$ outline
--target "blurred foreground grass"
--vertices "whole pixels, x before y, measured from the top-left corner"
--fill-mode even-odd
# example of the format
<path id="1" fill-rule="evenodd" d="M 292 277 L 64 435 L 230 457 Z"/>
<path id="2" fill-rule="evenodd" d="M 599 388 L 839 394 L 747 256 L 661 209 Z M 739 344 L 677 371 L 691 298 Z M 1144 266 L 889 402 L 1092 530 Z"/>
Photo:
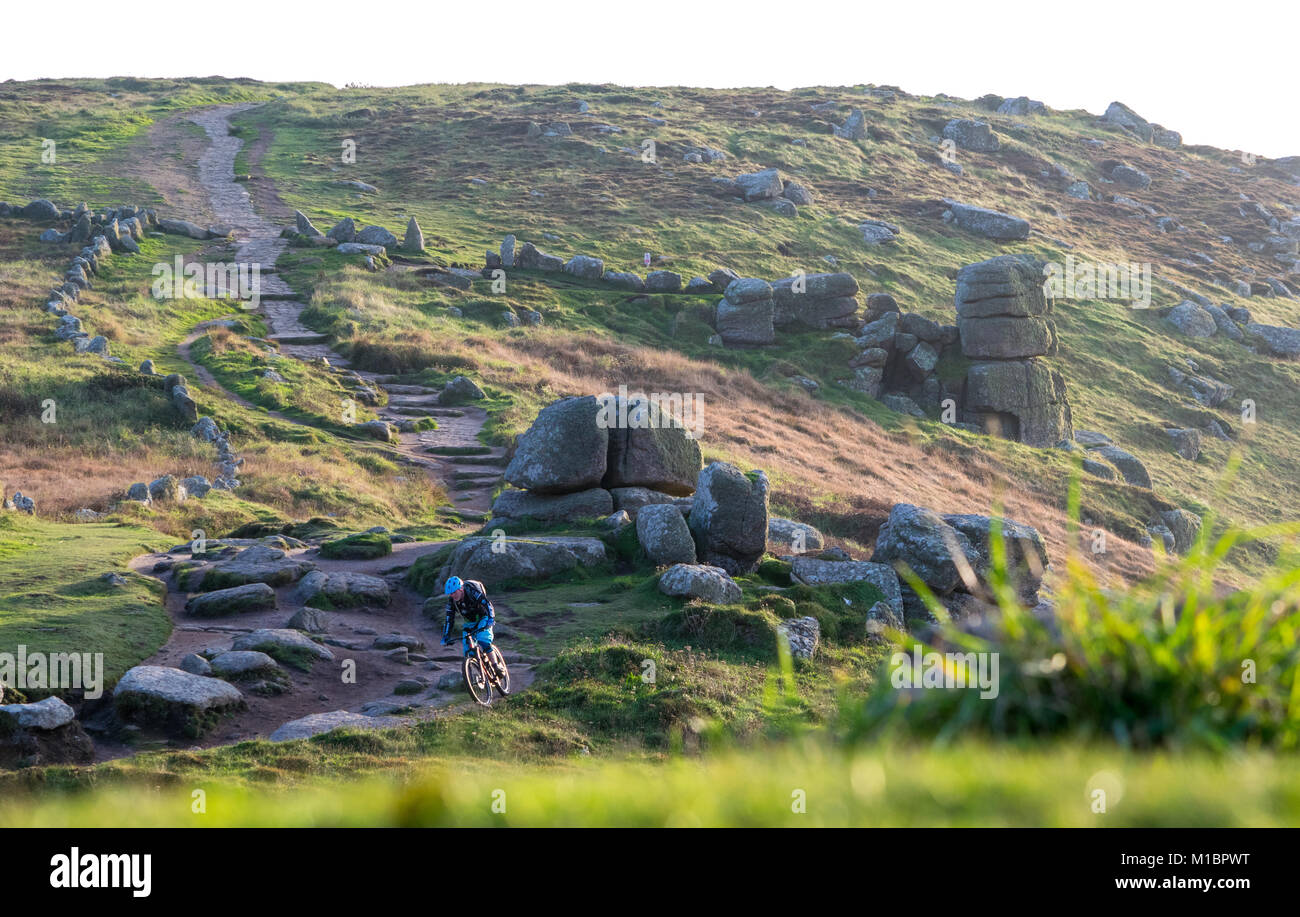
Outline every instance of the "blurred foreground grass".
<path id="1" fill-rule="evenodd" d="M 1292 826 L 1300 824 L 1300 770 L 1294 755 L 1245 750 L 1224 756 L 1123 752 L 1110 746 L 965 744 L 940 750 L 915 746 L 842 750 L 812 741 L 717 754 L 706 758 L 680 757 L 661 763 L 612 763 L 583 758 L 556 765 L 524 767 L 474 759 L 449 759 L 374 778 L 259 787 L 219 781 L 183 779 L 161 786 L 119 785 L 88 793 L 7 796 L 0 804 L 0 826 L 25 826 L 870 826 Z M 197 790 L 203 790 L 206 813 L 193 812 Z M 1105 812 L 1095 812 L 1098 789 L 1105 793 Z"/>

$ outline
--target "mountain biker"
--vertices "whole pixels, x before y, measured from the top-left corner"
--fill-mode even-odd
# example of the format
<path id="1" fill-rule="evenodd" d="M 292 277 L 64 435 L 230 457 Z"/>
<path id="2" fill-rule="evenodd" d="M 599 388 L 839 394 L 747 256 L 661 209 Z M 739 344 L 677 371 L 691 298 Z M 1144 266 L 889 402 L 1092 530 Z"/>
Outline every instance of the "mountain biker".
<path id="1" fill-rule="evenodd" d="M 446 610 L 441 642 L 444 647 L 451 643 L 451 632 L 457 612 L 465 621 L 462 632 L 462 643 L 465 656 L 469 656 L 471 652 L 469 638 L 471 634 L 484 649 L 484 656 L 495 669 L 497 665 L 493 659 L 493 627 L 495 623 L 495 611 L 482 583 L 474 580 L 464 581 L 456 576 L 450 576 L 444 586 L 444 594 L 447 599 Z"/>

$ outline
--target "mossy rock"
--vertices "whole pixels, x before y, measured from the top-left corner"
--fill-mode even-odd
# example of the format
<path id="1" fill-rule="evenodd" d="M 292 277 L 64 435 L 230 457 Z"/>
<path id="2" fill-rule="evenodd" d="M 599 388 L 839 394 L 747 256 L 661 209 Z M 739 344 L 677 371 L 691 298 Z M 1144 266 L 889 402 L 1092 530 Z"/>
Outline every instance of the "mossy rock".
<path id="1" fill-rule="evenodd" d="M 324 543 L 319 547 L 321 557 L 329 559 L 350 560 L 372 559 L 392 554 L 392 539 L 386 534 L 380 533 L 362 532 Z"/>

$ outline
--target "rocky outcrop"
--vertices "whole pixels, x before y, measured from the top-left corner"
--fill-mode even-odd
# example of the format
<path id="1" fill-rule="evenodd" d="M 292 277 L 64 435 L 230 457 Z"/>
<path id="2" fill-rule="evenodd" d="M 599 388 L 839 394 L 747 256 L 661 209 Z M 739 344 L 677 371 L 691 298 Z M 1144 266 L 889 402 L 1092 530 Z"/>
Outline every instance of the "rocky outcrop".
<path id="1" fill-rule="evenodd" d="M 960 149 L 978 152 L 994 152 L 1000 148 L 999 140 L 987 122 L 965 119 L 955 119 L 948 122 L 943 129 L 943 137 L 951 141 Z"/>
<path id="2" fill-rule="evenodd" d="M 798 275 L 771 283 L 773 308 L 772 323 L 775 328 L 795 326 L 817 329 L 854 327 L 859 304 L 856 298 L 859 291 L 858 283 L 850 274 L 841 272 Z"/>
<path id="3" fill-rule="evenodd" d="M 1033 607 L 1048 561 L 1040 535 L 1032 527 L 1010 520 L 970 514 L 939 515 L 933 511 L 907 504 L 896 504 L 878 535 L 872 561 L 910 570 L 949 609 L 955 607 L 950 598 L 956 594 L 970 596 L 985 604 L 993 598 L 988 582 L 992 564 L 991 541 L 1000 526 L 1008 579 L 1022 604 Z M 931 615 L 911 586 L 903 583 L 902 590 L 906 621 L 929 620 Z M 980 606 L 958 600 L 957 607 L 972 608 Z"/>
<path id="4" fill-rule="evenodd" d="M 1126 129 L 1145 141 L 1150 143 L 1153 138 L 1154 127 L 1130 108 L 1122 103 L 1114 100 L 1108 107 L 1101 120 L 1107 123 L 1113 124 Z"/>
<path id="5" fill-rule="evenodd" d="M 716 330 L 726 346 L 752 347 L 770 344 L 775 341 L 774 321 L 775 317 L 774 292 L 770 284 L 757 278 L 738 278 L 727 285 L 723 300 L 717 304 L 715 323 Z"/>
<path id="6" fill-rule="evenodd" d="M 1063 376 L 1039 358 L 1056 351 L 1056 329 L 1051 317 L 1051 305 L 1044 293 L 1042 265 L 1031 257 L 1008 255 L 965 266 L 958 273 L 955 303 L 962 356 L 974 362 L 968 368 L 960 402 L 963 422 L 974 424 L 987 433 L 1043 448 L 1073 436 L 1072 418 Z"/>

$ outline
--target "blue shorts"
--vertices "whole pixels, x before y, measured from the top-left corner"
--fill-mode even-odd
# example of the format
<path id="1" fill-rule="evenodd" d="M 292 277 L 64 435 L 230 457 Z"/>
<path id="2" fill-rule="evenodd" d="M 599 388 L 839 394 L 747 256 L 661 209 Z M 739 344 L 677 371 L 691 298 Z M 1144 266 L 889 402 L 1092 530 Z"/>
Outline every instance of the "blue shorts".
<path id="1" fill-rule="evenodd" d="M 485 653 L 491 653 L 494 636 L 493 635 L 494 618 L 487 618 L 477 622 L 472 626 L 466 626 L 463 630 L 462 642 L 464 654 L 468 656 L 471 652 L 468 636 L 472 634 L 475 639 L 482 647 Z"/>

